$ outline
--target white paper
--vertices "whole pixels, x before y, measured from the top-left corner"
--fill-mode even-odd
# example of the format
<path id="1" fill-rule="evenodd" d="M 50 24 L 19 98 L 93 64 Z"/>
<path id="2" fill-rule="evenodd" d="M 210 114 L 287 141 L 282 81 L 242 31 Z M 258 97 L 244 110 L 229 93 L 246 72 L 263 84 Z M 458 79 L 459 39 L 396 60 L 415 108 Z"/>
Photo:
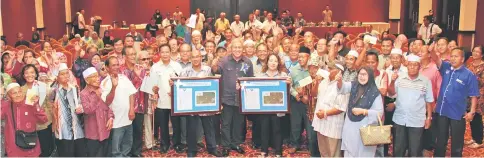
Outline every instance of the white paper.
<path id="1" fill-rule="evenodd" d="M 153 88 L 158 82 L 159 76 L 155 74 L 149 76 L 145 76 L 142 82 L 142 84 L 140 88 L 141 91 L 143 92 L 150 93 L 148 94 L 154 95 Z"/>
<path id="2" fill-rule="evenodd" d="M 364 41 L 367 41 L 371 44 L 376 44 L 377 42 L 377 38 L 369 35 L 365 35 L 364 37 Z"/>
<path id="3" fill-rule="evenodd" d="M 247 88 L 244 90 L 245 94 L 245 109 L 253 109 L 257 110 L 260 109 L 260 102 L 259 89 L 257 88 Z"/>
<path id="4" fill-rule="evenodd" d="M 191 28 L 195 28 L 196 22 L 197 17 L 196 14 L 192 14 L 190 18 L 189 19 L 187 26 Z"/>
<path id="5" fill-rule="evenodd" d="M 190 88 L 179 88 L 177 92 L 178 99 L 177 110 L 181 111 L 184 110 L 192 110 L 192 89 Z"/>
<path id="6" fill-rule="evenodd" d="M 25 104 L 29 105 L 33 105 L 34 103 L 33 101 L 32 103 L 32 99 L 34 96 L 38 96 L 37 88 L 34 89 L 34 85 L 32 88 L 27 90 Z"/>
<path id="7" fill-rule="evenodd" d="M 319 69 L 316 74 L 319 76 L 323 77 L 324 78 L 328 78 L 330 73 L 328 71 L 321 69 Z"/>
<path id="8" fill-rule="evenodd" d="M 47 86 L 46 84 L 42 82 L 38 82 L 39 84 L 38 88 L 39 100 L 39 104 L 42 108 L 42 106 L 46 98 L 47 94 Z"/>
<path id="9" fill-rule="evenodd" d="M 303 79 L 298 81 L 298 83 L 299 87 L 303 87 L 312 83 L 312 79 L 311 76 L 307 76 L 307 77 Z"/>

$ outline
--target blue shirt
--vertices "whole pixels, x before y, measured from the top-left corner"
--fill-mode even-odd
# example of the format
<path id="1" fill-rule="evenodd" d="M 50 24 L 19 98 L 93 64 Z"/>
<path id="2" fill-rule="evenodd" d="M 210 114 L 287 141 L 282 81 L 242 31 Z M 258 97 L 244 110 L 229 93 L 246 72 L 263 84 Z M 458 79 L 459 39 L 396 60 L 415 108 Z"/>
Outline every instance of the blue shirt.
<path id="1" fill-rule="evenodd" d="M 420 75 L 416 78 L 412 80 L 406 73 L 405 75 L 399 78 L 395 81 L 396 101 L 395 105 L 396 105 L 395 111 L 393 117 L 393 121 L 397 124 L 402 126 L 411 127 L 424 127 L 425 123 L 426 115 L 426 104 L 434 101 L 433 95 L 432 86 L 431 82 L 424 75 Z"/>
<path id="2" fill-rule="evenodd" d="M 461 120 L 464 115 L 466 111 L 467 105 L 467 101 L 468 97 L 475 97 L 479 96 L 478 83 L 476 76 L 468 69 L 463 66 L 457 69 L 452 68 L 449 62 L 443 61 L 439 69 L 439 71 L 442 77 L 442 83 L 437 103 L 436 110 L 441 116 L 445 116 L 451 119 L 456 120 Z"/>

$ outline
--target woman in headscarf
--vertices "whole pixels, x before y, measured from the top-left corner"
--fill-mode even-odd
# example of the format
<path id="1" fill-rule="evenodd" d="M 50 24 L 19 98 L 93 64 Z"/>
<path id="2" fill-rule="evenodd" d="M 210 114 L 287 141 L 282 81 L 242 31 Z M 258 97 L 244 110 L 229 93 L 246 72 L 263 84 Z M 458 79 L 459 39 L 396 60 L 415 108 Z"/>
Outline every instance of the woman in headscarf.
<path id="1" fill-rule="evenodd" d="M 342 139 L 341 150 L 344 150 L 344 157 L 375 157 L 376 146 L 365 146 L 361 139 L 360 132 L 360 128 L 373 124 L 378 123 L 378 118 L 383 112 L 383 101 L 380 93 L 375 83 L 374 71 L 368 67 L 363 67 L 358 72 L 358 76 L 357 81 L 343 83 L 339 74 L 338 77 L 338 88 L 340 89 L 340 93 L 345 94 L 350 93 L 350 97 L 345 120 L 342 132 Z"/>

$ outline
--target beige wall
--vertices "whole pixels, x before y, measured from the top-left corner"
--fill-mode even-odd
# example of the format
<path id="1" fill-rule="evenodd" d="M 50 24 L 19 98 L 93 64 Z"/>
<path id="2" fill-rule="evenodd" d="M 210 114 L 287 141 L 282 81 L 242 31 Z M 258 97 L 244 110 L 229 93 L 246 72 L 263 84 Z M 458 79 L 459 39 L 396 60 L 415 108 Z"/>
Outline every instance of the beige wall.
<path id="1" fill-rule="evenodd" d="M 424 16 L 428 15 L 429 10 L 432 10 L 432 0 L 419 0 L 419 18 L 418 23 L 423 23 L 423 20 Z M 464 1 L 466 0 L 462 0 Z"/>
<path id="2" fill-rule="evenodd" d="M 4 35 L 3 34 L 3 29 L 2 16 L 1 17 L 2 13 L 1 15 L 1 8 L 0 10 L 0 36 Z M 1 7 L 1 3 L 0 1 L 0 5 Z"/>
<path id="3" fill-rule="evenodd" d="M 71 15 L 71 5 L 70 0 L 65 0 L 65 11 L 66 19 L 66 23 L 72 22 Z"/>
<path id="4" fill-rule="evenodd" d="M 389 5 L 389 19 L 400 19 L 401 17 L 401 0 L 390 0 Z"/>
<path id="5" fill-rule="evenodd" d="M 35 0 L 35 7 L 36 23 L 36 27 L 39 28 L 44 28 L 43 12 L 43 8 L 42 3 L 43 0 Z"/>
<path id="6" fill-rule="evenodd" d="M 461 0 L 460 12 L 459 23 L 459 31 L 475 31 L 476 25 L 477 5 L 477 1 L 479 0 Z"/>

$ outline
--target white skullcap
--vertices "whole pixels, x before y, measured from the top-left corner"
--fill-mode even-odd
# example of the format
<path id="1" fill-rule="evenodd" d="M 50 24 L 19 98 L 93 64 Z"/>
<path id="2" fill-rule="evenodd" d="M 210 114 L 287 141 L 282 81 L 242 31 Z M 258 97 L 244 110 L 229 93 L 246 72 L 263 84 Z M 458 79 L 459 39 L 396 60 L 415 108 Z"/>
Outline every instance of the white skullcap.
<path id="1" fill-rule="evenodd" d="M 344 67 L 340 64 L 336 63 L 338 64 L 335 64 L 336 67 L 342 71 L 344 71 Z"/>
<path id="2" fill-rule="evenodd" d="M 75 38 L 80 38 L 81 37 L 80 34 L 75 34 Z"/>
<path id="3" fill-rule="evenodd" d="M 416 55 L 412 54 L 411 54 L 407 56 L 407 61 L 410 62 L 420 62 L 420 57 Z"/>
<path id="4" fill-rule="evenodd" d="M 357 59 L 359 55 L 357 51 L 353 50 L 350 50 L 347 55 L 350 55 L 356 57 Z"/>
<path id="5" fill-rule="evenodd" d="M 16 87 L 20 87 L 21 86 L 17 83 L 11 83 L 6 87 L 6 91 L 7 93 L 12 89 Z"/>
<path id="6" fill-rule="evenodd" d="M 192 32 L 192 36 L 197 35 L 201 35 L 201 32 L 197 30 L 195 30 Z"/>
<path id="7" fill-rule="evenodd" d="M 91 67 L 87 68 L 87 69 L 82 72 L 84 73 L 82 73 L 84 78 L 86 78 L 93 74 L 97 73 L 97 71 L 94 67 Z"/>
<path id="8" fill-rule="evenodd" d="M 398 48 L 393 48 L 395 49 L 392 49 L 390 54 L 392 54 L 403 55 L 403 51 L 402 50 Z"/>
<path id="9" fill-rule="evenodd" d="M 249 39 L 249 40 L 244 41 L 243 45 L 245 46 L 250 45 L 255 45 L 255 42 L 253 40 Z"/>
<path id="10" fill-rule="evenodd" d="M 59 66 L 58 72 L 59 70 L 59 72 L 64 70 L 68 70 L 68 68 L 66 64 L 64 63 L 60 63 Z"/>

